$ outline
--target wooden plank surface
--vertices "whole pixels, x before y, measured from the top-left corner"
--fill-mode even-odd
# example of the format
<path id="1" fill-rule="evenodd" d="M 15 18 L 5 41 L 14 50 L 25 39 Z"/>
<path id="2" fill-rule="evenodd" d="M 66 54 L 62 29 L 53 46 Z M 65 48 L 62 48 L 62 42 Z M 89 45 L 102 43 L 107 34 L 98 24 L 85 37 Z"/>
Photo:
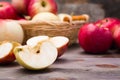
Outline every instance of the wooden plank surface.
<path id="1" fill-rule="evenodd" d="M 79 45 L 72 45 L 72 46 L 68 48 L 68 49 L 63 56 L 59 59 L 52 65 L 47 69 L 42 70 L 38 71 L 30 71 L 25 69 L 15 62 L 12 64 L 8 65 L 0 66 L 0 80 L 120 80 L 120 54 L 116 50 L 112 51 L 108 51 L 110 52 L 105 54 L 94 55 L 88 54 L 83 51 L 83 49 L 81 49 Z"/>

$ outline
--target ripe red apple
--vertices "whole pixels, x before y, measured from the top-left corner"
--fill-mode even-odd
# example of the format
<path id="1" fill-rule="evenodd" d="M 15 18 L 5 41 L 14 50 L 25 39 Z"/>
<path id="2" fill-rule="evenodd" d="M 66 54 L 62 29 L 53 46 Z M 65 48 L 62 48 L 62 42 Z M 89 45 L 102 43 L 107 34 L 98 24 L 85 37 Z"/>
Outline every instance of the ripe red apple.
<path id="1" fill-rule="evenodd" d="M 97 26 L 92 23 L 88 23 L 88 24 L 83 25 L 80 30 L 78 36 L 79 43 L 82 48 L 87 52 L 93 53 L 97 53 L 106 52 L 110 47 L 112 43 L 113 38 L 111 33 L 108 28 L 100 27 Z"/>
<path id="2" fill-rule="evenodd" d="M 95 22 L 95 25 L 102 27 L 108 28 L 112 34 L 113 35 L 116 29 L 120 27 L 120 20 L 118 18 L 108 17 L 109 18 L 105 18 L 101 20 L 97 20 L 99 21 Z M 117 48 L 117 45 L 115 39 L 114 39 L 111 46 L 111 49 L 113 49 Z"/>
<path id="3" fill-rule="evenodd" d="M 102 27 L 108 28 L 111 32 L 113 34 L 115 30 L 115 28 L 120 27 L 120 20 L 116 18 L 108 17 L 109 18 L 105 18 L 101 20 L 97 20 L 99 21 L 95 22 L 95 25 Z"/>
<path id="4" fill-rule="evenodd" d="M 20 14 L 25 14 L 26 15 L 27 14 L 27 10 L 30 0 L 11 0 L 11 2 L 16 11 Z"/>
<path id="5" fill-rule="evenodd" d="M 0 2 L 0 19 L 17 19 L 18 16 L 13 6 L 8 2 Z"/>
<path id="6" fill-rule="evenodd" d="M 31 17 L 35 16 L 37 13 L 42 12 L 51 12 L 55 14 L 57 13 L 57 2 L 56 4 L 55 0 L 31 0 L 28 7 L 28 12 Z"/>

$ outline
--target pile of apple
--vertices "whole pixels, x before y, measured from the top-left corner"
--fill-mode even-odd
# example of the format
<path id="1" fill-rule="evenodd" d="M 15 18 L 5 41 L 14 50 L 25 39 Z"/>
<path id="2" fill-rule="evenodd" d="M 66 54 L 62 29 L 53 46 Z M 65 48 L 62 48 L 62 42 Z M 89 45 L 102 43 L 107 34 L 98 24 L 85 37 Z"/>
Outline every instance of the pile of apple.
<path id="1" fill-rule="evenodd" d="M 30 16 L 31 18 L 37 14 L 37 13 L 42 12 L 50 12 L 56 14 L 57 12 L 57 5 L 55 1 L 53 0 L 11 0 L 11 2 L 1 1 L 0 4 L 0 19 L 13 19 L 17 20 L 21 19 L 25 19 L 25 16 Z"/>
<path id="2" fill-rule="evenodd" d="M 0 25 L 1 23 L 0 27 L 1 25 L 0 30 L 0 41 L 6 40 L 19 42 L 20 43 L 22 44 L 24 37 L 25 37 L 24 34 L 22 27 L 22 26 L 17 23 L 16 20 L 18 21 L 21 20 L 27 20 L 29 19 L 25 17 L 28 16 L 32 17 L 31 18 L 41 12 L 49 12 L 53 15 L 57 13 L 57 3 L 53 0 L 11 0 L 11 2 L 4 1 L 0 1 Z M 44 18 L 40 17 L 43 19 L 46 19 Z"/>
<path id="3" fill-rule="evenodd" d="M 37 70 L 45 68 L 49 66 L 58 58 L 62 56 L 67 49 L 69 41 L 70 40 L 66 37 L 62 36 L 48 37 L 50 36 L 35 36 L 27 40 L 25 45 L 22 45 L 22 43 L 24 39 L 24 32 L 21 25 L 16 22 L 16 20 L 26 20 L 25 16 L 29 16 L 35 20 L 39 19 L 46 20 L 46 19 L 51 21 L 52 19 L 53 21 L 58 19 L 58 16 L 54 14 L 58 13 L 57 12 L 57 5 L 55 1 L 53 0 L 11 0 L 11 4 L 10 2 L 1 1 L 0 4 L 0 43 L 0 64 L 6 64 L 14 62 L 16 59 L 19 64 L 28 69 L 35 70 Z M 39 17 L 35 16 L 38 15 Z"/>
<path id="4" fill-rule="evenodd" d="M 110 48 L 116 49 L 120 49 L 120 20 L 117 18 L 107 17 L 109 18 L 105 18 L 97 21 L 93 23 L 88 23 L 82 26 L 80 30 L 79 31 L 78 37 L 80 46 L 84 49 L 84 51 L 91 53 L 103 53 L 107 52 Z"/>
<path id="5" fill-rule="evenodd" d="M 6 64 L 14 62 L 16 59 L 18 63 L 22 66 L 27 69 L 34 70 L 38 70 L 46 68 L 55 62 L 56 60 L 57 59 L 64 54 L 64 53 L 67 49 L 69 41 L 70 40 L 66 37 L 62 36 L 51 37 L 45 36 L 37 36 L 33 37 L 27 40 L 26 45 L 21 45 L 20 43 L 13 41 L 1 41 L 0 44 L 0 64 Z"/>

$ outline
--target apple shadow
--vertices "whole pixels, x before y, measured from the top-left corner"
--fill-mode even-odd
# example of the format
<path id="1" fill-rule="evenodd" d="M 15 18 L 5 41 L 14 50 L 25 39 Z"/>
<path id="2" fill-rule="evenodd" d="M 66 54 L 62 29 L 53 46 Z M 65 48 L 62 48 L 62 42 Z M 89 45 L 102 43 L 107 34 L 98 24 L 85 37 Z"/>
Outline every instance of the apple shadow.
<path id="1" fill-rule="evenodd" d="M 58 64 L 62 63 L 62 64 L 70 62 L 66 59 L 64 58 L 58 58 L 55 62 L 54 64 Z"/>
<path id="2" fill-rule="evenodd" d="M 80 51 L 79 54 L 80 55 L 86 57 L 95 57 L 95 58 L 104 56 L 109 55 L 111 55 L 111 52 L 108 51 L 106 52 L 95 53 L 87 52 L 83 50 L 84 51 Z"/>
<path id="3" fill-rule="evenodd" d="M 69 44 L 68 49 L 73 50 L 80 47 L 81 46 L 77 43 L 74 43 L 70 45 Z"/>
<path id="4" fill-rule="evenodd" d="M 20 65 L 16 62 L 11 62 L 13 63 L 1 64 L 0 63 L 0 67 L 16 67 Z"/>
<path id="5" fill-rule="evenodd" d="M 43 74 L 52 72 L 53 71 L 49 68 L 47 68 L 40 70 L 29 70 L 22 67 L 23 68 L 18 69 L 17 72 L 23 74 Z"/>

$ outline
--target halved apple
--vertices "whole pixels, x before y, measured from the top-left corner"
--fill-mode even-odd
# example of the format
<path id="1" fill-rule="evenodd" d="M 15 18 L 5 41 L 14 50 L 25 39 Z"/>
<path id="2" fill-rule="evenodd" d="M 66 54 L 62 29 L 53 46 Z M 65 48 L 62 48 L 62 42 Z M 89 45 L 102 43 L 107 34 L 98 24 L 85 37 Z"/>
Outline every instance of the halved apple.
<path id="1" fill-rule="evenodd" d="M 0 41 L 0 64 L 4 64 L 13 62 L 15 59 L 15 57 L 13 51 L 14 48 L 20 45 L 19 43 L 15 42 L 6 41 L 2 41 L 1 43 Z"/>
<path id="2" fill-rule="evenodd" d="M 61 36 L 57 36 L 55 37 L 51 37 L 50 40 L 56 47 L 58 51 L 58 57 L 62 56 L 67 49 L 68 47 L 69 39 L 67 37 Z"/>
<path id="3" fill-rule="evenodd" d="M 50 37 L 46 36 L 35 36 L 37 37 L 33 37 L 27 40 L 27 45 L 31 46 L 29 47 L 34 47 L 36 45 L 40 42 L 42 42 L 46 40 L 47 40 L 51 41 L 56 48 L 57 48 L 58 52 L 58 57 L 62 56 L 67 49 L 68 47 L 69 39 L 67 37 L 61 36 Z"/>
<path id="4" fill-rule="evenodd" d="M 16 58 L 17 62 L 22 66 L 27 69 L 32 70 L 38 70 L 46 68 L 52 64 L 53 64 L 57 57 L 57 48 L 49 41 L 46 41 L 42 42 L 38 44 L 34 47 L 32 48 L 29 46 L 28 45 L 16 47 L 14 50 L 14 51 Z"/>

